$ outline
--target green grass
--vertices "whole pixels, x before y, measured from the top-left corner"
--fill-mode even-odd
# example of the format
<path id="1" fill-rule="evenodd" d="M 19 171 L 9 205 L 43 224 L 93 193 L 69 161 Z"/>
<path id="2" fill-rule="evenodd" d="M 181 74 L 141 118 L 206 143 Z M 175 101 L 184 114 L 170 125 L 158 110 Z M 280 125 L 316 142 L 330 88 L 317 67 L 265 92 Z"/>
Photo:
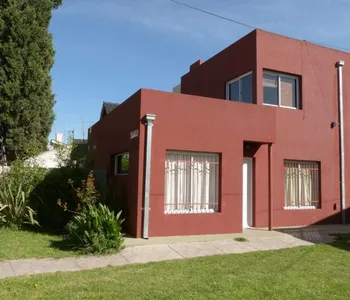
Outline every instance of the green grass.
<path id="1" fill-rule="evenodd" d="M 43 258 L 47 257 L 54 258 L 58 258 L 74 256 L 81 254 L 80 252 L 74 251 L 67 245 L 65 243 L 61 236 L 27 231 L 15 231 L 4 228 L 0 228 L 0 260 L 8 260 L 30 258 Z"/>
<path id="2" fill-rule="evenodd" d="M 240 242 L 247 242 L 248 240 L 246 238 L 242 237 L 235 237 L 234 240 Z"/>
<path id="3" fill-rule="evenodd" d="M 0 299 L 153 299 L 327 299 L 350 299 L 350 248 L 349 243 L 338 241 L 331 245 L 320 245 L 265 252 L 255 252 L 243 254 L 223 255 L 194 259 L 180 260 L 102 269 L 69 273 L 62 273 L 5 279 L 0 281 Z"/>

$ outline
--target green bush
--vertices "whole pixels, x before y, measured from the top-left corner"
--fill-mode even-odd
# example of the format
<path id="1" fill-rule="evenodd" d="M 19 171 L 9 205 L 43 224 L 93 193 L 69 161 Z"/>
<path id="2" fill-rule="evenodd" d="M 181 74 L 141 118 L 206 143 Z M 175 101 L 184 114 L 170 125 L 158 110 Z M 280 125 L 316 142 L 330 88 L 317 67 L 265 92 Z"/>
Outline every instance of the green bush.
<path id="1" fill-rule="evenodd" d="M 65 227 L 70 219 L 72 218 L 73 214 L 65 211 L 57 205 L 57 200 L 61 198 L 63 202 L 67 203 L 70 208 L 75 211 L 79 203 L 79 199 L 77 197 L 75 192 L 67 181 L 72 180 L 76 182 L 81 182 L 86 176 L 86 171 L 82 169 L 66 167 L 61 167 L 61 168 L 49 170 L 44 179 L 35 188 L 31 194 L 31 203 L 33 208 L 37 211 L 39 224 L 46 230 L 59 233 L 63 232 Z"/>
<path id="2" fill-rule="evenodd" d="M 67 224 L 68 236 L 69 239 L 80 248 L 90 253 L 106 253 L 114 251 L 118 251 L 123 248 L 124 238 L 121 229 L 121 225 L 124 220 L 120 219 L 121 211 L 116 216 L 113 211 L 110 211 L 108 207 L 100 203 L 98 205 L 90 204 L 83 208 L 81 212 L 74 216 L 72 220 Z"/>
<path id="3" fill-rule="evenodd" d="M 0 180 L 2 183 L 10 181 L 11 183 L 11 189 L 13 193 L 18 192 L 19 186 L 30 196 L 33 191 L 45 178 L 47 174 L 47 170 L 39 167 L 33 163 L 31 166 L 26 165 L 23 161 L 19 160 L 15 160 L 11 165 L 8 171 L 7 171 L 1 176 Z"/>
<path id="4" fill-rule="evenodd" d="M 13 184 L 13 181 L 8 180 L 3 182 L 1 186 L 0 193 L 0 224 L 10 227 L 18 228 L 22 227 L 27 224 L 32 225 L 39 225 L 35 218 L 35 212 L 29 205 L 28 192 L 23 191 L 21 183 L 17 184 Z M 14 192 L 13 186 L 17 186 L 17 190 L 15 194 Z"/>

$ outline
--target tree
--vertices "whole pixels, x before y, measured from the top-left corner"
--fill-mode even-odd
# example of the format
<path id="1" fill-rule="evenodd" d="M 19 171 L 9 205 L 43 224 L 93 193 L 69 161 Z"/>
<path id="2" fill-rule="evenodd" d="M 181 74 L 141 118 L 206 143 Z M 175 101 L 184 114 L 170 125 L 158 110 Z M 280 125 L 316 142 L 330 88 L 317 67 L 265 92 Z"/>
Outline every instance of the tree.
<path id="1" fill-rule="evenodd" d="M 51 78 L 50 71 L 54 62 L 54 53 L 52 37 L 48 30 L 53 10 L 61 4 L 63 0 L 0 0 L 0 129 L 0 136 L 2 136 L 8 154 L 7 159 L 12 160 L 19 158 L 25 158 L 36 154 L 46 149 L 48 137 L 54 120 L 53 106 L 55 102 L 51 87 Z"/>

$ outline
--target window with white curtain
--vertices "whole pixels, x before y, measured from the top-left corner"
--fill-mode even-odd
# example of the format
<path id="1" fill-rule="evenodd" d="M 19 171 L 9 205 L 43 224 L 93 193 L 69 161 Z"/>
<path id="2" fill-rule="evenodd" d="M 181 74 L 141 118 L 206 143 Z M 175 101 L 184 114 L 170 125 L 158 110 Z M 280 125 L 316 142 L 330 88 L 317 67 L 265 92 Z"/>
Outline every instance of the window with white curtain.
<path id="1" fill-rule="evenodd" d="M 284 161 L 285 173 L 285 209 L 305 209 L 320 208 L 320 184 L 320 174 L 319 163 L 315 162 L 297 161 Z"/>
<path id="2" fill-rule="evenodd" d="M 203 213 L 213 213 L 218 211 L 219 154 L 181 152 L 167 151 L 166 155 L 165 170 L 165 213 L 172 214 Z"/>

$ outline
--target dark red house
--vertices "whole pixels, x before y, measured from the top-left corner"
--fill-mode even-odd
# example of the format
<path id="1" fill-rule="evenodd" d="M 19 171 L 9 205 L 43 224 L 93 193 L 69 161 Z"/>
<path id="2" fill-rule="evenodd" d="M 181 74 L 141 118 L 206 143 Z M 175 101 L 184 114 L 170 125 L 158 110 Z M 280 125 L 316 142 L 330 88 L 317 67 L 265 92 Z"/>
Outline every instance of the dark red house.
<path id="1" fill-rule="evenodd" d="M 241 232 L 243 227 L 277 227 L 326 223 L 339 223 L 346 220 L 341 212 L 349 208 L 350 200 L 346 193 L 346 182 L 350 182 L 350 107 L 349 100 L 350 69 L 343 64 L 350 61 L 349 53 L 323 47 L 304 41 L 293 39 L 259 30 L 255 30 L 205 62 L 199 61 L 190 66 L 190 71 L 181 78 L 181 94 L 142 89 L 138 91 L 91 127 L 89 136 L 90 160 L 95 170 L 105 170 L 110 191 L 115 193 L 114 201 L 122 203 L 128 216 L 126 225 L 128 233 L 136 237 L 228 233 Z M 343 99 L 343 115 L 339 105 Z"/>

